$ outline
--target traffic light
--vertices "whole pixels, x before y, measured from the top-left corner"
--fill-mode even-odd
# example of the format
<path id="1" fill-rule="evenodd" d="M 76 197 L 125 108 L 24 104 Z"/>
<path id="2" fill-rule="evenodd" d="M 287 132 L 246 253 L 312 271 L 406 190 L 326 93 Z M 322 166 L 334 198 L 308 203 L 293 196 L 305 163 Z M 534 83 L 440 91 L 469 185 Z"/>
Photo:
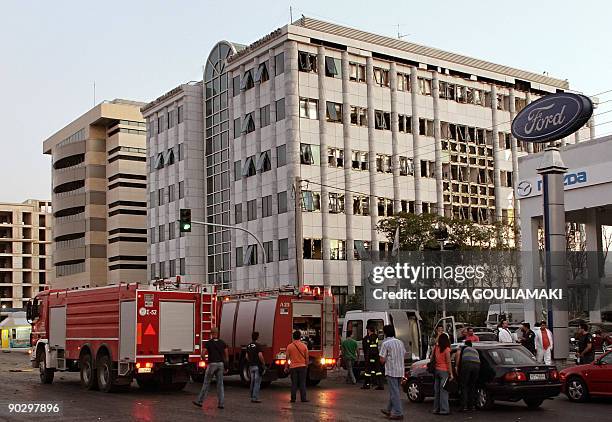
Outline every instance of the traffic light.
<path id="1" fill-rule="evenodd" d="M 191 209 L 180 209 L 180 218 L 179 222 L 180 226 L 180 232 L 191 232 L 192 223 L 191 222 Z"/>

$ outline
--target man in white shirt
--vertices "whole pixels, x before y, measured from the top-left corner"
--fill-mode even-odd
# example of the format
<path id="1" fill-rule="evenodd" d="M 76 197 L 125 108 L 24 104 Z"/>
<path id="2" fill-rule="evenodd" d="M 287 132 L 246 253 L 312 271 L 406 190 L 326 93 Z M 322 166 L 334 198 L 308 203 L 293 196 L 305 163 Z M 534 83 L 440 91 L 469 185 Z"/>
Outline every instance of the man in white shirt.
<path id="1" fill-rule="evenodd" d="M 499 328 L 498 333 L 498 341 L 504 343 L 513 343 L 514 341 L 510 332 L 508 328 L 509 325 L 507 320 L 504 320 Z"/>
<path id="2" fill-rule="evenodd" d="M 535 337 L 536 357 L 537 361 L 546 365 L 552 365 L 553 337 L 551 331 L 547 327 L 546 321 L 542 320 L 539 328 L 535 330 Z"/>
<path id="3" fill-rule="evenodd" d="M 393 325 L 384 325 L 383 330 L 386 337 L 380 348 L 379 354 L 381 363 L 385 365 L 385 375 L 387 379 L 390 395 L 388 404 L 386 409 L 381 409 L 382 413 L 386 415 L 390 420 L 399 420 L 403 419 L 403 410 L 401 398 L 401 381 L 405 374 L 405 370 L 404 359 L 406 351 L 403 342 L 395 337 L 395 331 Z"/>

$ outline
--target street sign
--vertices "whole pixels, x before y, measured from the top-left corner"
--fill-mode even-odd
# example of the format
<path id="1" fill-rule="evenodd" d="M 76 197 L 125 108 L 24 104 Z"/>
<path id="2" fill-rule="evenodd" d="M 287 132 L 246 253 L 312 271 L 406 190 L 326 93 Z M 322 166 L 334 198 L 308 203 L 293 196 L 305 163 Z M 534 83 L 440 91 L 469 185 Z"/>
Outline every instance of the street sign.
<path id="1" fill-rule="evenodd" d="M 511 129 L 513 136 L 521 141 L 537 143 L 554 141 L 565 137 L 575 132 L 587 123 L 593 112 L 593 105 L 590 99 L 584 95 L 571 93 L 558 93 L 545 96 L 529 104 L 519 112 L 512 122 Z"/>

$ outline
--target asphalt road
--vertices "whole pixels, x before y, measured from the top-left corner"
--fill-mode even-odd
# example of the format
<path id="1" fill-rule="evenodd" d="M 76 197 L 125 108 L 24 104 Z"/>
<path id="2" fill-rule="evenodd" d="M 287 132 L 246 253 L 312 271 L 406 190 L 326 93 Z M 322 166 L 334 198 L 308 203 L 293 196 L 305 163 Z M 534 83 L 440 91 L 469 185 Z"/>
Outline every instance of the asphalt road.
<path id="1" fill-rule="evenodd" d="M 201 385 L 190 383 L 184 391 L 168 393 L 140 391 L 135 385 L 126 393 L 105 394 L 95 391 L 85 391 L 80 388 L 78 373 L 57 373 L 53 385 L 40 385 L 37 371 L 29 367 L 28 356 L 20 352 L 0 353 L 0 402 L 5 408 L 0 411 L 0 421 L 34 421 L 38 420 L 85 421 L 139 421 L 146 422 L 169 421 L 196 421 L 211 420 L 248 422 L 263 421 L 368 421 L 385 420 L 379 410 L 387 403 L 387 391 L 362 391 L 357 387 L 343 384 L 343 373 L 337 372 L 318 386 L 309 390 L 310 403 L 289 404 L 289 383 L 284 379 L 261 391 L 262 404 L 252 404 L 248 399 L 248 390 L 241 387 L 236 377 L 226 378 L 225 409 L 218 410 L 214 389 L 201 410 L 191 404 Z M 612 400 L 598 400 L 590 403 L 576 404 L 570 402 L 563 396 L 545 402 L 540 409 L 531 412 L 521 403 L 514 404 L 498 403 L 492 411 L 464 414 L 457 412 L 457 404 L 451 404 L 453 413 L 451 417 L 431 415 L 432 405 L 431 399 L 421 404 L 412 404 L 404 397 L 405 420 L 431 421 L 440 420 L 465 421 L 535 421 L 539 422 L 552 421 L 600 421 L 609 420 L 612 409 Z M 6 403 L 34 403 L 38 402 L 57 402 L 62 407 L 63 417 L 44 416 L 39 418 L 24 414 L 7 416 Z"/>

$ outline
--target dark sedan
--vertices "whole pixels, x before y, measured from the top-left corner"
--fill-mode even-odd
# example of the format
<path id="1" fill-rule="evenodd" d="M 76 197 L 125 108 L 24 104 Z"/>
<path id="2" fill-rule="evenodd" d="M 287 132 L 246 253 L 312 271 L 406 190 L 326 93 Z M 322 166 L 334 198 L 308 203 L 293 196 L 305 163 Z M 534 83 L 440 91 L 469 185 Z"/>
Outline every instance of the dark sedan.
<path id="1" fill-rule="evenodd" d="M 480 409 L 487 409 L 492 407 L 495 400 L 503 401 L 516 402 L 523 400 L 530 409 L 538 408 L 545 399 L 559 395 L 561 391 L 561 385 L 556 367 L 539 364 L 530 352 L 521 345 L 495 342 L 478 342 L 473 345 L 479 351 L 481 362 L 481 367 L 477 389 L 477 401 L 476 406 Z M 409 400 L 413 402 L 422 402 L 427 397 L 433 397 L 433 376 L 427 370 L 427 359 L 415 363 L 407 370 L 404 388 Z M 452 345 L 453 352 L 460 348 L 461 344 Z"/>

